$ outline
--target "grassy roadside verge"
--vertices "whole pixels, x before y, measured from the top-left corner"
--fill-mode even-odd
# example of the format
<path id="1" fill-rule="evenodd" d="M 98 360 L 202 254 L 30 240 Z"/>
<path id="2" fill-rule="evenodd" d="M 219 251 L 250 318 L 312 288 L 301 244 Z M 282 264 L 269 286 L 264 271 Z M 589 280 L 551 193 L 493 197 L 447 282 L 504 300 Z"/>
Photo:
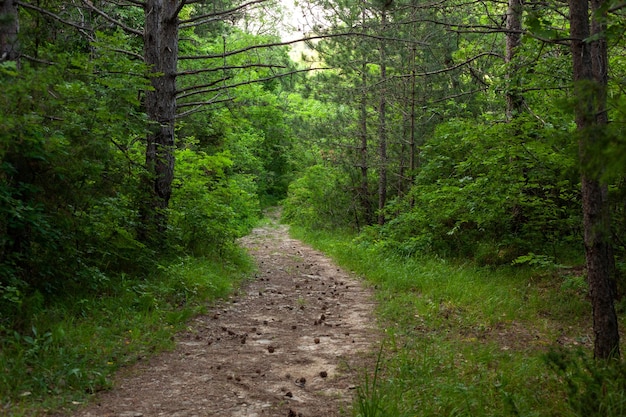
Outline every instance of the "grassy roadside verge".
<path id="1" fill-rule="evenodd" d="M 110 280 L 95 294 L 85 293 L 75 297 L 57 300 L 52 304 L 44 305 L 38 301 L 36 296 L 30 301 L 33 317 L 31 326 L 22 332 L 6 332 L 0 339 L 0 414 L 18 417 L 43 415 L 50 410 L 66 410 L 85 402 L 91 394 L 110 388 L 112 375 L 122 368 L 163 350 L 173 348 L 173 335 L 183 328 L 190 317 L 204 311 L 209 302 L 228 295 L 242 280 L 251 275 L 253 263 L 243 250 L 234 249 L 226 258 L 184 258 L 165 266 L 155 267 L 155 273 L 148 279 L 139 279 L 122 276 Z"/>
<path id="2" fill-rule="evenodd" d="M 588 359 L 592 341 L 590 322 L 591 308 L 587 300 L 584 279 L 573 271 L 541 270 L 526 268 L 507 268 L 491 269 L 430 258 L 416 259 L 385 254 L 370 246 L 353 244 L 350 236 L 292 229 L 292 234 L 330 255 L 342 266 L 364 277 L 374 288 L 379 305 L 378 314 L 386 335 L 375 368 L 364 373 L 354 403 L 354 414 L 361 417 L 388 416 L 611 416 L 626 415 L 626 368 L 621 364 L 610 367 L 599 366 Z"/>

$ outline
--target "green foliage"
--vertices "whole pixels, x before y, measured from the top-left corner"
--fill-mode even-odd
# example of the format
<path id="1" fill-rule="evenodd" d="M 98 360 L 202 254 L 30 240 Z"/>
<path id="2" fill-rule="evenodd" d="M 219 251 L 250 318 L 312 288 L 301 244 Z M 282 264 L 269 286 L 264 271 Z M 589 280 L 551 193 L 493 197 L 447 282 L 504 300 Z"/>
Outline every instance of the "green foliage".
<path id="1" fill-rule="evenodd" d="M 383 359 L 384 343 L 383 343 L 376 358 L 376 362 L 371 376 L 367 371 L 362 377 L 362 383 L 357 387 L 356 392 L 355 407 L 352 413 L 357 417 L 374 417 L 395 416 L 400 417 L 403 415 L 400 410 L 401 399 L 400 397 L 401 393 L 396 394 L 381 389 L 381 379 L 385 374 Z"/>
<path id="2" fill-rule="evenodd" d="M 127 59 L 112 60 L 105 52 L 99 59 L 71 51 L 53 56 L 53 51 L 42 51 L 47 57 L 56 59 L 57 65 L 41 67 L 24 64 L 19 72 L 3 71 L 0 75 L 5 88 L 0 105 L 0 198 L 0 275 L 3 284 L 0 306 L 4 319 L 11 320 L 20 304 L 17 296 L 26 297 L 33 291 L 41 291 L 47 297 L 58 292 L 97 288 L 104 273 L 130 267 L 138 270 L 151 254 L 134 238 L 135 216 L 132 189 L 136 187 L 137 164 L 132 149 L 134 141 L 144 133 L 145 119 L 138 107 L 137 89 L 145 88 L 144 65 Z M 101 76 L 94 79 L 89 75 L 101 70 Z"/>
<path id="3" fill-rule="evenodd" d="M 233 163 L 227 152 L 209 155 L 202 151 L 184 149 L 176 153 L 177 166 L 173 197 L 171 203 L 171 224 L 174 233 L 181 245 L 195 255 L 217 253 L 233 245 L 235 239 L 248 233 L 256 222 L 260 213 L 255 184 L 252 177 L 246 174 L 228 175 Z"/>
<path id="4" fill-rule="evenodd" d="M 565 382 L 567 390 L 567 401 L 575 416 L 604 417 L 622 416 L 626 414 L 626 361 L 596 361 L 589 357 L 587 353 L 581 351 L 573 352 L 562 350 L 551 350 L 545 357 L 548 364 Z"/>
<path id="5" fill-rule="evenodd" d="M 341 170 L 329 165 L 314 165 L 306 170 L 299 179 L 295 180 L 290 186 L 288 196 L 284 203 L 283 220 L 287 222 L 314 229 L 332 230 L 338 228 L 343 228 L 350 224 L 354 211 L 353 203 L 347 189 L 346 179 Z"/>
<path id="6" fill-rule="evenodd" d="M 559 250 L 579 238 L 579 200 L 573 151 L 561 133 L 550 126 L 540 126 L 532 120 L 520 118 L 514 122 L 506 124 L 469 126 L 469 122 L 452 121 L 438 127 L 436 134 L 423 148 L 421 169 L 409 194 L 389 207 L 389 213 L 400 212 L 381 231 L 385 244 L 394 246 L 404 253 L 430 252 L 445 256 L 474 258 L 482 264 L 506 263 L 531 251 L 540 251 L 553 257 L 559 256 Z"/>

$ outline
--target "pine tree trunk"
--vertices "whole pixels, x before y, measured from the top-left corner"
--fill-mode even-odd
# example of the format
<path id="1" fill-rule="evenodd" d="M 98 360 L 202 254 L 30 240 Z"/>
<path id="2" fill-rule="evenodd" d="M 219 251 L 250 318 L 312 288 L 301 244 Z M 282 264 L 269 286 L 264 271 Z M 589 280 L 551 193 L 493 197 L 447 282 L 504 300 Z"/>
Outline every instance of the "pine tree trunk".
<path id="1" fill-rule="evenodd" d="M 606 41 L 603 37 L 603 23 L 595 21 L 590 30 L 589 15 L 589 4 L 587 0 L 570 0 L 570 14 L 571 48 L 573 59 L 573 76 L 577 100 L 576 113 L 576 121 L 579 134 L 579 149 L 582 173 L 581 177 L 582 191 L 584 238 L 589 289 L 593 308 L 594 356 L 599 359 L 606 359 L 620 356 L 618 325 L 613 301 L 614 295 L 611 286 L 611 272 L 612 258 L 610 246 L 610 216 L 606 188 L 600 181 L 601 173 L 590 163 L 594 155 L 594 145 L 608 120 L 606 112 L 607 62 Z M 594 11 L 599 8 L 603 1 L 593 0 Z M 589 43 L 590 35 L 600 35 Z"/>
<path id="2" fill-rule="evenodd" d="M 364 63 L 362 67 L 362 90 L 360 105 L 360 118 L 359 125 L 360 147 L 360 169 L 361 173 L 360 196 L 361 205 L 365 218 L 364 222 L 368 225 L 372 223 L 372 209 L 370 199 L 368 173 L 368 146 L 367 123 L 367 65 Z"/>
<path id="3" fill-rule="evenodd" d="M 19 58 L 18 45 L 18 40 L 19 24 L 17 4 L 14 0 L 0 0 L 0 62 L 9 61 L 15 61 Z"/>
<path id="4" fill-rule="evenodd" d="M 381 85 L 379 105 L 379 173 L 378 196 L 378 224 L 381 225 L 385 223 L 384 208 L 386 203 L 387 193 L 387 141 L 386 110 L 387 101 L 386 94 L 387 73 L 385 44 L 382 42 L 380 48 L 380 57 L 381 61 L 380 66 L 380 75 Z M 381 29 L 384 33 L 386 27 L 387 11 L 383 8 L 381 22 Z"/>
<path id="5" fill-rule="evenodd" d="M 508 6 L 506 18 L 506 27 L 507 31 L 506 38 L 506 46 L 505 61 L 508 65 L 506 77 L 508 82 L 506 97 L 506 111 L 507 119 L 510 120 L 517 114 L 521 112 L 523 104 L 523 98 L 519 90 L 519 82 L 516 81 L 515 74 L 518 68 L 514 63 L 514 58 L 521 41 L 522 20 L 523 6 L 521 0 L 508 0 Z"/>
<path id="6" fill-rule="evenodd" d="M 145 8 L 144 59 L 155 75 L 151 80 L 152 90 L 146 92 L 145 108 L 152 125 L 146 141 L 146 164 L 149 174 L 147 181 L 148 193 L 148 201 L 142 214 L 145 229 L 143 238 L 147 240 L 155 239 L 154 232 L 159 233 L 165 230 L 167 223 L 166 209 L 168 208 L 174 171 L 174 126 L 176 110 L 176 79 L 178 52 L 178 20 L 176 15 L 178 2 L 170 0 L 147 0 Z"/>

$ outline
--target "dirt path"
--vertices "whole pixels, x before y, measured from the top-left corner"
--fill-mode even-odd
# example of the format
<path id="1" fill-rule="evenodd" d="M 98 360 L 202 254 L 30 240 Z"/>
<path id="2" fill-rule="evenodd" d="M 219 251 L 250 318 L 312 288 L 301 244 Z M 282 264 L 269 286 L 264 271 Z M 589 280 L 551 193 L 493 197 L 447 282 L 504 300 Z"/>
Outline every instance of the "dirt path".
<path id="1" fill-rule="evenodd" d="M 206 316 L 197 317 L 189 325 L 188 331 L 178 337 L 176 349 L 135 367 L 129 376 L 117 381 L 115 389 L 102 394 L 93 405 L 76 413 L 75 417 L 230 416 L 285 416 L 322 417 L 348 415 L 357 375 L 365 353 L 371 351 L 376 340 L 371 295 L 358 281 L 334 265 L 328 258 L 288 236 L 286 227 L 275 223 L 256 229 L 241 242 L 256 259 L 259 266 L 257 279 L 243 287 L 239 295 L 217 306 Z"/>

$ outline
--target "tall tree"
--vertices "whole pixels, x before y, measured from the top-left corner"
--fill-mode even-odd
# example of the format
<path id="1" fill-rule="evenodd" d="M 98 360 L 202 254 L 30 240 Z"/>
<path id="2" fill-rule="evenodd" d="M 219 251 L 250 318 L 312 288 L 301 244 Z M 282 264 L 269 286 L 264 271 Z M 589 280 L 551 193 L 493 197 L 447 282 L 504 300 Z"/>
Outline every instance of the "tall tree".
<path id="1" fill-rule="evenodd" d="M 0 62 L 11 60 L 16 60 L 18 57 L 18 34 L 19 26 L 17 2 L 13 0 L 0 0 Z"/>
<path id="2" fill-rule="evenodd" d="M 569 0 L 571 45 L 576 103 L 575 112 L 578 134 L 581 169 L 584 239 L 588 281 L 593 310 L 594 348 L 594 357 L 601 359 L 620 357 L 618 324 L 614 304 L 614 294 L 612 290 L 611 278 L 612 252 L 610 246 L 610 219 L 607 187 L 601 183 L 601 174 L 592 162 L 608 120 L 606 104 L 607 74 L 607 57 L 605 16 L 601 10 L 605 0 L 591 0 L 593 13 L 590 17 L 588 0 Z"/>
<path id="3" fill-rule="evenodd" d="M 143 222 L 144 240 L 148 238 L 151 233 L 150 227 L 154 227 L 161 232 L 165 230 L 166 222 L 164 217 L 171 195 L 171 189 L 174 176 L 174 126 L 176 114 L 176 81 L 178 57 L 178 33 L 179 27 L 178 14 L 185 2 L 161 0 L 148 0 L 144 6 L 145 15 L 144 56 L 145 62 L 153 73 L 151 80 L 152 89 L 146 92 L 145 106 L 147 114 L 153 125 L 146 139 L 146 166 L 151 176 L 148 180 L 152 185 L 150 189 L 149 206 L 143 208 L 142 218 Z"/>
<path id="4" fill-rule="evenodd" d="M 379 146 L 378 149 L 379 153 L 378 155 L 379 161 L 378 168 L 379 172 L 378 185 L 378 224 L 381 225 L 385 222 L 384 208 L 387 200 L 387 178 L 388 160 L 387 147 L 388 137 L 387 114 L 387 63 L 386 42 L 382 39 L 379 44 L 380 60 L 380 85 L 378 111 L 379 120 L 378 133 Z M 388 8 L 392 5 L 392 0 L 388 0 L 382 4 L 381 13 L 381 32 L 384 33 L 387 26 L 387 18 Z"/>
<path id="5" fill-rule="evenodd" d="M 519 83 L 516 76 L 518 66 L 514 64 L 514 58 L 521 41 L 522 27 L 522 19 L 523 5 L 522 0 L 509 0 L 506 18 L 506 46 L 505 61 L 508 65 L 507 74 L 508 84 L 506 94 L 506 115 L 509 120 L 521 111 L 523 103 L 523 99 L 519 90 Z"/>

